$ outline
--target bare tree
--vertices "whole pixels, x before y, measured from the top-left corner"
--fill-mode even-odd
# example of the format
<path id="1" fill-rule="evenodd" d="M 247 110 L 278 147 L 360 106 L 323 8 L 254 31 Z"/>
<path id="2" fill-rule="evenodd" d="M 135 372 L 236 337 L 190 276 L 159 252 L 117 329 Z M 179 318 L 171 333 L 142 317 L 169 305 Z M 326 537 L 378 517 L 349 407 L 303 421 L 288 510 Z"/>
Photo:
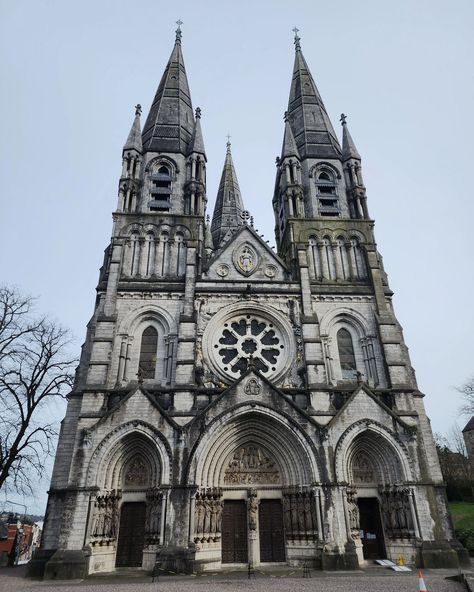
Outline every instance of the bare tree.
<path id="1" fill-rule="evenodd" d="M 33 307 L 33 299 L 20 295 L 15 289 L 0 286 L 0 490 L 10 487 L 20 493 L 32 493 L 31 483 L 32 473 L 42 476 L 47 456 L 51 454 L 56 433 L 55 422 L 51 422 L 51 410 L 48 404 L 59 398 L 64 398 L 71 388 L 73 380 L 73 371 L 77 361 L 66 355 L 71 339 L 68 331 L 45 317 L 35 317 Z"/>
<path id="2" fill-rule="evenodd" d="M 460 412 L 465 415 L 469 415 L 470 416 L 474 414 L 474 376 L 472 376 L 463 384 L 455 389 L 462 395 L 463 403 L 460 408 Z"/>

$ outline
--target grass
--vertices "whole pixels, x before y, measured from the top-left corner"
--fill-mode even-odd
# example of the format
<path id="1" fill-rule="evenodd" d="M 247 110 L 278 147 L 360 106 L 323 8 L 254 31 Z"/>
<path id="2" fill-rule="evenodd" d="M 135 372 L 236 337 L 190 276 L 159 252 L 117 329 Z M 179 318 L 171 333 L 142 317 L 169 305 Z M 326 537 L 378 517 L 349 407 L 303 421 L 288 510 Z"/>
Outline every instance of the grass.
<path id="1" fill-rule="evenodd" d="M 474 503 L 468 502 L 450 502 L 449 506 L 453 520 L 455 529 L 458 530 L 474 529 Z"/>

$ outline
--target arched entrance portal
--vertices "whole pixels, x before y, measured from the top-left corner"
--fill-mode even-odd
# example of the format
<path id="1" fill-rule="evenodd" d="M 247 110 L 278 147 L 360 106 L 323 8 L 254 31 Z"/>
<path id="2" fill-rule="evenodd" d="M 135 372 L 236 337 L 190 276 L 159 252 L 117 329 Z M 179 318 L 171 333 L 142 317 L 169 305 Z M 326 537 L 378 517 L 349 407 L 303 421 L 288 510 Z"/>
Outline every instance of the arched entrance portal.
<path id="1" fill-rule="evenodd" d="M 197 487 L 192 515 L 191 533 L 198 561 L 208 561 L 211 569 L 222 563 L 275 563 L 299 559 L 301 554 L 312 553 L 321 531 L 321 514 L 319 492 L 312 484 L 318 481 L 318 470 L 312 445 L 295 425 L 274 411 L 263 407 L 259 409 L 241 409 L 226 421 L 222 419 L 209 429 L 194 454 L 190 478 L 194 478 Z"/>
<path id="2" fill-rule="evenodd" d="M 345 456 L 344 479 L 349 485 L 346 490 L 346 498 L 349 534 L 356 543 L 360 560 L 368 560 L 388 558 L 395 559 L 400 550 L 406 547 L 408 556 L 418 531 L 416 524 L 416 515 L 412 490 L 406 483 L 411 480 L 409 463 L 402 447 L 394 438 L 376 426 L 368 426 L 360 430 L 346 446 Z"/>
<path id="3" fill-rule="evenodd" d="M 160 441 L 153 438 L 154 432 L 147 425 L 135 423 L 123 426 L 116 432 L 105 438 L 95 451 L 89 472 L 96 475 L 99 491 L 91 497 L 91 503 L 88 538 L 91 550 L 90 571 L 110 571 L 115 567 L 141 567 L 148 568 L 153 565 L 156 552 L 163 540 L 164 518 L 166 503 L 165 490 L 160 487 L 169 474 L 168 457 L 163 454 Z"/>

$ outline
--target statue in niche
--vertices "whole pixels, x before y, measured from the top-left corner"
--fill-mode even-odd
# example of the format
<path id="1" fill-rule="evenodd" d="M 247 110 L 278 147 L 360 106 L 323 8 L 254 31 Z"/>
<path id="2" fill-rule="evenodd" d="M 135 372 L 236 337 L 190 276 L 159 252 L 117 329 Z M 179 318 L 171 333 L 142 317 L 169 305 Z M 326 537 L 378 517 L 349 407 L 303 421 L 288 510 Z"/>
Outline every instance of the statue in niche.
<path id="1" fill-rule="evenodd" d="M 346 492 L 348 508 L 349 525 L 352 537 L 353 539 L 359 538 L 360 524 L 360 515 L 356 496 L 357 490 L 354 488 L 347 488 Z"/>
<path id="2" fill-rule="evenodd" d="M 239 255 L 238 260 L 240 268 L 245 272 L 249 272 L 253 269 L 254 265 L 254 259 L 253 254 L 249 247 L 245 246 Z"/>
<path id="3" fill-rule="evenodd" d="M 251 492 L 248 501 L 248 516 L 249 530 L 253 531 L 257 530 L 257 520 L 259 501 L 258 501 L 256 492 Z"/>

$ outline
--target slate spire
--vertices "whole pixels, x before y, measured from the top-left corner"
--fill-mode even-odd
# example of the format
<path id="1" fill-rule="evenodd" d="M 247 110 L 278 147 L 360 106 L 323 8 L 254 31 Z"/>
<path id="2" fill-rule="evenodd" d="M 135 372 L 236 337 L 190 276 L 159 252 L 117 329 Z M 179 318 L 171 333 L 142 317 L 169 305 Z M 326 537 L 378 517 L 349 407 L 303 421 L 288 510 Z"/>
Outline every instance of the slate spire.
<path id="1" fill-rule="evenodd" d="M 350 159 L 361 160 L 361 158 L 358 152 L 354 142 L 349 131 L 346 120 L 347 116 L 341 113 L 341 122 L 343 130 L 342 155 L 342 160 L 345 161 Z"/>
<path id="2" fill-rule="evenodd" d="M 123 148 L 124 151 L 131 150 L 135 150 L 140 153 L 142 152 L 142 145 L 141 128 L 140 121 L 141 109 L 141 105 L 137 104 L 135 108 L 135 117 L 130 131 L 126 142 Z"/>
<path id="3" fill-rule="evenodd" d="M 285 111 L 285 128 L 282 149 L 281 156 L 281 160 L 291 157 L 295 157 L 300 159 L 300 157 L 293 133 L 290 125 L 288 119 L 288 115 Z"/>
<path id="4" fill-rule="evenodd" d="M 241 215 L 244 209 L 243 203 L 233 163 L 231 152 L 231 145 L 228 140 L 226 155 L 212 219 L 211 230 L 215 248 L 217 248 L 235 232 L 242 223 Z"/>
<path id="5" fill-rule="evenodd" d="M 180 27 L 177 28 L 174 47 L 156 93 L 145 124 L 142 138 L 144 151 L 180 153 L 186 156 L 193 135 L 194 127 L 194 119 L 189 87 L 181 47 L 181 39 L 182 35 Z"/>
<path id="6" fill-rule="evenodd" d="M 290 91 L 288 107 L 288 118 L 295 140 L 301 158 L 311 157 L 318 158 L 335 158 L 340 159 L 341 155 L 340 145 L 320 95 L 302 52 L 297 28 L 295 32 L 295 57 L 292 81 Z"/>
<path id="7" fill-rule="evenodd" d="M 198 106 L 195 111 L 195 121 L 193 133 L 191 141 L 189 147 L 188 152 L 189 154 L 193 153 L 202 154 L 207 161 L 206 156 L 203 139 L 200 120 L 201 120 L 201 110 Z"/>

